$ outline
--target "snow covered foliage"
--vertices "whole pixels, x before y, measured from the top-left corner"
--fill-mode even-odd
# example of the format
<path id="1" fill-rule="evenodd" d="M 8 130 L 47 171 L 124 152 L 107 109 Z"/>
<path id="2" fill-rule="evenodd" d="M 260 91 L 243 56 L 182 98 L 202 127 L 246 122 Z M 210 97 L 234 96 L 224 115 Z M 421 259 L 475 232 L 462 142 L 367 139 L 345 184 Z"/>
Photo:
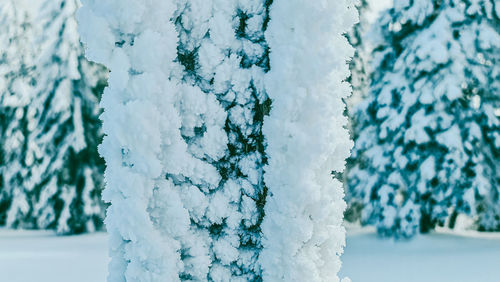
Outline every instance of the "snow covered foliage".
<path id="1" fill-rule="evenodd" d="M 60 233 L 80 233 L 101 228 L 104 211 L 100 198 L 102 184 L 103 162 L 96 149 L 101 139 L 98 100 L 105 85 L 106 70 L 86 60 L 80 43 L 74 14 L 78 8 L 76 0 L 45 0 L 41 5 L 39 13 L 27 18 L 24 24 L 10 20 L 7 25 L 21 30 L 14 34 L 0 32 L 1 36 L 7 36 L 16 53 L 13 57 L 21 62 L 2 64 L 2 68 L 9 68 L 14 73 L 1 79 L 10 86 L 1 88 L 1 112 L 6 116 L 2 122 L 2 160 L 0 168 L 2 177 L 1 186 L 2 194 L 0 212 L 2 223 L 9 227 L 26 228 L 56 229 Z M 12 7 L 20 13 L 24 10 L 20 2 L 12 2 Z"/>
<path id="2" fill-rule="evenodd" d="M 355 53 L 349 64 L 350 71 L 350 75 L 347 80 L 353 89 L 352 95 L 344 99 L 347 106 L 346 113 L 349 118 L 349 122 L 347 127 L 352 139 L 357 132 L 354 129 L 355 118 L 353 118 L 355 106 L 368 96 L 369 90 L 369 79 L 371 73 L 369 69 L 370 55 L 367 34 L 369 30 L 370 24 L 368 20 L 369 12 L 373 12 L 367 0 L 361 0 L 356 3 L 359 15 L 359 20 L 351 29 L 347 34 L 349 42 L 355 49 Z M 344 215 L 345 220 L 354 222 L 358 220 L 361 207 L 357 202 L 351 205 L 347 201 L 348 205 Z M 336 177 L 346 183 L 350 168 L 354 166 L 356 160 L 348 157 L 344 173 L 335 173 Z M 349 197 L 349 191 L 346 189 L 346 201 Z"/>
<path id="3" fill-rule="evenodd" d="M 265 79 L 267 92 L 272 101 L 272 112 L 264 121 L 264 132 L 267 142 L 268 164 L 265 168 L 265 182 L 269 189 L 263 225 L 264 246 L 260 261 L 264 271 L 264 281 L 337 281 L 340 264 L 339 256 L 343 249 L 345 233 L 342 223 L 345 206 L 342 183 L 332 177 L 331 171 L 342 172 L 352 144 L 346 128 L 347 117 L 343 115 L 345 108 L 343 101 L 351 92 L 350 85 L 344 81 L 349 75 L 348 61 L 354 52 L 344 35 L 354 25 L 358 15 L 353 1 L 345 0 L 331 1 L 279 0 L 273 2 L 270 15 L 271 19 L 266 35 L 270 48 L 270 70 Z"/>
<path id="4" fill-rule="evenodd" d="M 500 5 L 495 0 L 477 0 L 473 1 L 455 0 L 426 0 L 418 1 L 396 0 L 393 7 L 382 15 L 378 22 L 376 47 L 374 57 L 374 71 L 369 98 L 356 109 L 357 133 L 353 155 L 358 164 L 349 172 L 349 190 L 353 197 L 351 201 L 363 204 L 362 219 L 364 223 L 375 224 L 382 235 L 409 237 L 419 232 L 426 232 L 438 225 L 448 224 L 452 226 L 457 215 L 462 214 L 476 218 L 479 230 L 498 230 L 500 221 L 500 123 L 498 110 L 500 106 Z"/>
<path id="5" fill-rule="evenodd" d="M 369 66 L 369 44 L 366 44 L 366 34 L 370 26 L 367 15 L 370 10 L 370 8 L 368 0 L 358 0 L 355 7 L 358 9 L 359 17 L 359 21 L 351 28 L 347 34 L 349 42 L 355 49 L 355 53 L 349 64 L 351 73 L 347 81 L 352 84 L 353 91 L 352 95 L 346 100 L 348 110 L 359 103 L 364 98 L 368 95 L 369 77 L 370 73 Z"/>
<path id="6" fill-rule="evenodd" d="M 342 35 L 351 27 L 357 14 L 351 1 L 312 3 L 300 1 L 233 0 L 119 0 L 85 0 L 79 12 L 80 31 L 90 59 L 105 65 L 112 71 L 102 100 L 105 137 L 99 150 L 106 160 L 104 199 L 111 204 L 108 210 L 106 222 L 111 238 L 110 244 L 111 254 L 109 281 L 263 281 L 324 281 L 337 278 L 340 254 L 344 243 L 344 229 L 340 226 L 344 207 L 341 183 L 332 181 L 331 170 L 342 170 L 349 148 L 342 99 L 349 94 L 349 85 L 341 81 L 348 76 L 347 58 L 354 52 Z M 270 90 L 276 103 L 264 139 L 263 124 L 272 107 L 266 89 Z M 270 143 L 271 162 L 266 171 L 269 184 L 264 184 L 264 165 L 268 162 L 265 139 Z M 271 9 L 274 13 L 273 28 L 266 35 Z M 268 216 L 266 230 L 262 230 L 264 215 Z M 334 12 L 342 15 L 335 19 L 330 17 Z M 270 48 L 275 50 L 270 63 Z M 264 209 L 267 198 L 271 203 Z M 274 47 L 267 46 L 269 38 Z"/>
<path id="7" fill-rule="evenodd" d="M 26 89 L 30 89 L 31 85 L 31 74 L 33 69 L 32 56 L 27 49 L 31 45 L 29 41 L 32 29 L 27 20 L 27 14 L 14 5 L 14 1 L 6 1 L 0 5 L 0 25 L 2 29 L 0 33 L 0 146 L 0 225 L 4 225 L 6 220 L 6 209 L 10 206 L 11 197 L 4 184 L 6 178 L 3 171 L 5 168 L 5 156 L 13 152 L 5 147 L 6 132 L 10 126 L 9 131 L 12 131 L 12 127 L 19 129 L 20 127 L 19 122 L 16 118 L 16 114 L 15 107 L 6 106 L 21 99 L 21 95 L 26 96 Z M 19 93 L 13 102 L 11 102 L 11 97 L 15 97 L 13 93 Z"/>

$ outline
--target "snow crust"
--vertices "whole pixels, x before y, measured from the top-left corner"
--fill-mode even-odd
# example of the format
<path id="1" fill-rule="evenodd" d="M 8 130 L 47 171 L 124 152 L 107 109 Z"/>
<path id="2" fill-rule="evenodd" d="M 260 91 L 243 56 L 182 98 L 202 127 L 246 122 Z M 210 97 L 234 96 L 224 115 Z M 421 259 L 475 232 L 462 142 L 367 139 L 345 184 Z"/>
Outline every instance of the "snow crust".
<path id="1" fill-rule="evenodd" d="M 110 235 L 110 254 L 112 259 L 110 263 L 108 281 L 179 281 L 178 274 L 183 266 L 180 257 L 180 236 L 187 238 L 189 234 L 189 217 L 186 209 L 180 207 L 180 191 L 171 190 L 173 183 L 162 177 L 163 166 L 176 167 L 180 170 L 183 164 L 197 163 L 188 153 L 180 133 L 181 119 L 174 105 L 181 88 L 168 80 L 176 54 L 176 34 L 174 24 L 167 22 L 163 25 L 156 24 L 162 21 L 159 13 L 154 11 L 161 11 L 166 19 L 172 18 L 176 7 L 169 2 L 155 1 L 149 7 L 138 1 L 127 1 L 126 5 L 120 1 L 109 1 L 105 3 L 89 0 L 84 2 L 78 13 L 80 34 L 87 48 L 87 58 L 106 65 L 110 70 L 109 85 L 106 89 L 101 102 L 104 111 L 102 118 L 106 136 L 99 149 L 107 164 L 105 175 L 106 187 L 103 198 L 111 204 L 107 212 L 106 224 Z M 207 256 L 202 247 L 207 243 L 199 239 L 198 257 Z M 168 219 L 174 228 L 155 228 Z M 161 157 L 161 151 L 169 153 L 169 159 Z M 146 50 L 135 51 L 137 47 L 146 46 Z M 161 200 L 155 201 L 155 196 L 162 195 Z M 196 169 L 208 170 L 200 166 Z"/>

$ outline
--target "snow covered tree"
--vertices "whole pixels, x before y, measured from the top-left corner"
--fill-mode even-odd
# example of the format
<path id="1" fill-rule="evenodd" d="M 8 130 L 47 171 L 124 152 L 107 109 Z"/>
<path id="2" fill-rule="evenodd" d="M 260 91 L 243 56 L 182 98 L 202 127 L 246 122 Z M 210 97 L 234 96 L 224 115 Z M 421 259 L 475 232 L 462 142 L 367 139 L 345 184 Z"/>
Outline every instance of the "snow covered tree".
<path id="1" fill-rule="evenodd" d="M 356 5 L 359 15 L 359 20 L 347 34 L 348 41 L 355 49 L 355 53 L 349 65 L 351 73 L 347 80 L 351 85 L 353 89 L 353 93 L 346 101 L 349 110 L 354 105 L 358 104 L 360 101 L 368 95 L 369 78 L 370 72 L 368 68 L 369 66 L 369 57 L 367 47 L 368 47 L 365 41 L 366 34 L 369 29 L 370 25 L 366 16 L 370 8 L 369 4 L 367 0 L 359 0 Z"/>
<path id="2" fill-rule="evenodd" d="M 7 133 L 11 134 L 12 127 L 19 128 L 19 122 L 16 118 L 16 107 L 21 103 L 25 103 L 26 99 L 26 94 L 31 87 L 32 82 L 31 75 L 33 68 L 32 57 L 30 53 L 27 49 L 30 46 L 29 41 L 32 29 L 27 20 L 27 15 L 15 5 L 13 1 L 6 1 L 0 5 L 0 25 L 3 29 L 0 33 L 0 225 L 4 225 L 6 220 L 6 213 L 11 201 L 11 197 L 6 188 L 4 172 L 5 166 L 5 160 L 4 156 L 11 153 L 5 146 Z M 11 123 L 15 123 L 14 127 Z"/>
<path id="3" fill-rule="evenodd" d="M 350 75 L 347 80 L 350 83 L 353 90 L 352 95 L 344 100 L 347 105 L 346 114 L 349 118 L 348 128 L 352 137 L 358 133 L 354 131 L 355 118 L 353 118 L 355 106 L 368 96 L 369 90 L 369 77 L 371 73 L 369 69 L 370 64 L 369 53 L 366 35 L 370 26 L 367 15 L 370 11 L 370 7 L 367 0 L 361 0 L 356 3 L 359 15 L 359 20 L 351 29 L 347 34 L 349 42 L 355 49 L 355 53 L 349 64 L 350 71 Z M 360 216 L 361 205 L 355 201 L 349 201 L 350 193 L 346 189 L 346 200 L 348 205 L 344 215 L 346 221 L 355 222 L 359 220 Z M 346 170 L 342 173 L 334 172 L 334 175 L 344 183 L 347 183 L 347 176 L 350 168 L 356 165 L 356 160 L 348 157 L 347 161 Z"/>
<path id="4" fill-rule="evenodd" d="M 2 112 L 11 113 L 4 121 L 5 125 L 2 131 L 2 200 L 1 215 L 7 227 L 55 229 L 60 233 L 78 233 L 94 230 L 101 227 L 104 211 L 100 196 L 104 164 L 97 152 L 97 145 L 101 139 L 98 99 L 106 83 L 106 69 L 89 62 L 85 59 L 77 31 L 76 21 L 74 15 L 78 6 L 77 0 L 46 0 L 41 5 L 40 12 L 30 19 L 32 37 L 26 39 L 11 37 L 11 42 L 25 46 L 21 48 L 32 61 L 24 67 L 30 69 L 30 75 L 25 87 L 10 88 L 2 92 Z M 15 74 L 12 79 L 19 80 Z"/>
<path id="5" fill-rule="evenodd" d="M 373 79 L 370 90 L 370 97 L 356 109 L 356 130 L 360 135 L 356 137 L 353 157 L 358 162 L 349 174 L 349 190 L 354 195 L 353 200 L 363 204 L 362 221 L 368 224 L 375 224 L 382 235 L 409 237 L 419 232 L 426 232 L 438 225 L 453 224 L 457 214 L 463 214 L 477 219 L 478 229 L 494 230 L 499 228 L 500 156 L 500 122 L 498 113 L 500 96 L 500 5 L 494 0 L 465 1 L 461 0 L 432 0 L 414 1 L 396 0 L 393 7 L 378 20 Z"/>
<path id="6" fill-rule="evenodd" d="M 80 32 L 87 48 L 87 57 L 110 68 L 110 79 L 102 100 L 105 137 L 99 150 L 106 160 L 106 186 L 103 198 L 112 205 L 108 208 L 106 223 L 110 236 L 111 257 L 109 281 L 260 281 L 277 277 L 281 279 L 320 281 L 335 277 L 339 267 L 338 257 L 343 245 L 344 235 L 341 223 L 344 204 L 340 182 L 323 189 L 320 185 L 332 180 L 329 172 L 333 169 L 341 169 L 349 144 L 347 133 L 339 129 L 345 121 L 341 99 L 349 92 L 348 85 L 341 82 L 348 74 L 346 61 L 352 51 L 343 35 L 354 20 L 355 9 L 344 1 L 340 4 L 313 5 L 301 0 L 288 7 L 279 1 L 257 0 L 149 0 L 107 1 L 85 0 L 79 12 Z M 317 150 L 308 156 L 305 165 L 313 165 L 301 172 L 297 159 L 292 159 L 293 169 L 285 172 L 301 177 L 309 173 L 318 173 L 298 183 L 277 182 L 282 158 L 276 147 L 286 141 L 281 132 L 276 136 L 270 127 L 266 137 L 263 133 L 264 118 L 271 111 L 271 101 L 267 94 L 265 81 L 269 81 L 276 100 L 290 90 L 294 97 L 306 98 L 305 90 L 312 92 L 310 106 L 298 105 L 293 111 L 310 111 L 318 105 L 324 115 L 335 114 L 332 118 L 321 118 L 311 129 L 321 126 Z M 305 28 L 287 33 L 290 38 L 285 42 L 298 47 L 291 53 L 284 52 L 286 46 L 274 39 L 276 72 L 266 79 L 267 73 L 273 68 L 266 33 L 272 8 L 277 16 L 271 36 L 280 35 L 280 30 L 309 25 L 313 29 L 326 28 L 328 32 L 308 35 Z M 283 233 L 275 233 L 273 225 L 281 212 L 286 212 L 293 227 L 288 227 L 294 236 L 289 250 L 271 248 L 273 242 L 283 239 Z M 272 144 L 275 161 L 266 169 L 276 187 L 270 188 L 264 181 L 264 167 L 267 162 L 266 140 Z M 291 184 L 289 193 L 312 194 L 303 199 L 306 204 L 290 203 L 280 194 Z M 281 250 L 286 261 L 286 268 L 273 269 L 277 261 L 269 258 Z M 277 113 L 268 120 L 275 125 L 287 119 L 288 112 L 277 109 Z M 298 262 L 291 254 L 302 240 L 309 240 Z M 270 250 L 266 259 L 259 260 L 263 250 L 262 233 L 266 236 Z M 264 212 L 269 190 L 273 192 L 272 201 L 281 203 Z M 349 14 L 330 22 L 329 13 L 337 11 Z M 305 139 L 294 140 L 293 154 L 305 145 Z M 317 67 L 300 60 L 303 52 L 317 63 Z M 285 76 L 287 65 L 291 68 L 304 68 L 289 77 Z M 272 217 L 266 231 L 261 230 L 265 214 Z M 322 19 L 318 22 L 306 12 L 301 12 L 301 5 Z M 338 147 L 326 145 L 338 132 Z M 282 204 L 299 207 L 297 211 L 280 209 Z M 310 260 L 314 267 L 299 267 L 305 260 Z M 304 211 L 303 218 L 293 221 L 298 211 Z M 301 19 L 283 17 L 289 11 Z M 290 80 L 301 75 L 308 76 L 297 82 Z M 308 121 L 303 116 L 297 131 Z M 315 204 L 331 205 L 312 210 Z M 286 274 L 292 267 L 297 267 L 298 271 Z M 290 85 L 279 89 L 277 82 Z M 296 138 L 303 138 L 308 132 L 301 132 Z M 302 87 L 303 91 L 297 93 L 294 87 Z M 323 40 L 318 35 L 334 38 Z M 280 58 L 279 54 L 286 54 L 289 58 Z M 326 156 L 333 152 L 338 152 L 337 156 Z M 329 41 L 338 46 L 328 46 Z M 267 259 L 269 267 L 263 267 Z"/>
<path id="7" fill-rule="evenodd" d="M 110 84 L 103 97 L 105 139 L 100 149 L 107 162 L 105 200 L 111 203 L 107 218 L 107 226 L 110 233 L 112 258 L 109 281 L 175 281 L 179 280 L 250 281 L 261 281 L 261 269 L 256 261 L 261 248 L 260 233 L 266 190 L 263 180 L 262 168 L 265 161 L 262 128 L 263 117 L 269 110 L 269 101 L 263 87 L 263 77 L 268 68 L 268 49 L 263 35 L 268 19 L 268 3 L 264 1 L 156 1 L 148 2 L 136 1 L 109 1 L 105 4 L 87 0 L 80 11 L 81 33 L 87 44 L 89 58 L 103 63 L 111 69 Z"/>

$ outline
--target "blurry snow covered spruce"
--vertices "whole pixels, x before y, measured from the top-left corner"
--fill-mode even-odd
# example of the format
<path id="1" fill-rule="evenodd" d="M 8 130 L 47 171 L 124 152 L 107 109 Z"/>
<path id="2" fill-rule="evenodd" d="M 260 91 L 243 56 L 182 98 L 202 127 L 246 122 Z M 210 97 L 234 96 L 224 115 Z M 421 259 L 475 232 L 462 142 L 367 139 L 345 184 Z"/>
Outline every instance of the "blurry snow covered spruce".
<path id="1" fill-rule="evenodd" d="M 356 165 L 349 171 L 348 192 L 348 201 L 351 207 L 362 205 L 361 221 L 366 224 L 374 224 L 383 236 L 410 237 L 419 232 L 427 232 L 437 226 L 447 225 L 453 227 L 456 217 L 461 214 L 474 218 L 477 230 L 499 230 L 500 217 L 500 123 L 499 119 L 500 97 L 500 6 L 497 1 L 489 0 L 468 1 L 456 0 L 433 1 L 429 0 L 414 1 L 396 0 L 393 7 L 385 12 L 379 20 L 370 96 L 355 111 L 357 133 L 353 155 Z"/>
<path id="2" fill-rule="evenodd" d="M 36 15 L 28 13 L 20 1 L 4 1 L 0 6 L 1 19 L 0 75 L 1 151 L 0 172 L 0 224 L 11 228 L 54 229 L 59 233 L 81 233 L 101 228 L 104 215 L 104 206 L 100 198 L 103 182 L 104 163 L 97 153 L 97 145 L 102 138 L 98 102 L 106 82 L 107 72 L 103 67 L 88 62 L 83 53 L 83 47 L 80 42 L 74 15 L 78 6 L 76 0 L 43 0 Z"/>
<path id="3" fill-rule="evenodd" d="M 348 128 L 351 138 L 358 132 L 354 131 L 356 119 L 354 118 L 356 106 L 367 97 L 369 90 L 370 58 L 366 41 L 367 34 L 371 25 L 367 19 L 367 15 L 370 11 L 370 3 L 366 0 L 361 0 L 356 3 L 359 15 L 359 21 L 350 30 L 346 35 L 349 42 L 355 49 L 355 53 L 352 59 L 349 63 L 350 75 L 347 80 L 351 85 L 353 90 L 352 95 L 344 99 L 346 106 L 345 114 L 349 117 Z M 359 219 L 360 205 L 357 203 L 348 208 L 344 215 L 346 220 L 354 222 Z M 356 165 L 356 160 L 352 158 L 348 158 L 345 170 L 341 173 L 334 172 L 334 176 L 344 183 L 347 183 L 347 177 L 349 173 L 349 169 Z"/>
<path id="4" fill-rule="evenodd" d="M 352 85 L 353 91 L 352 95 L 346 99 L 347 109 L 348 111 L 361 101 L 368 95 L 369 77 L 370 72 L 369 67 L 369 56 L 367 48 L 366 50 L 367 45 L 365 42 L 366 34 L 369 30 L 370 24 L 367 17 L 370 7 L 368 0 L 359 0 L 356 5 L 360 18 L 359 22 L 355 24 L 351 30 L 347 33 L 347 37 L 351 45 L 356 49 L 353 57 L 349 64 L 350 66 L 351 73 L 347 80 Z"/>
<path id="5" fill-rule="evenodd" d="M 342 171 L 351 143 L 345 128 L 344 105 L 342 101 L 350 92 L 349 84 L 343 81 L 349 74 L 347 62 L 353 51 L 343 35 L 356 20 L 356 10 L 351 1 L 267 0 L 127 0 L 85 0 L 78 14 L 80 30 L 88 58 L 105 65 L 110 69 L 109 87 L 105 89 L 102 101 L 105 138 L 99 149 L 106 161 L 106 188 L 102 196 L 109 203 L 106 224 L 110 237 L 111 259 L 108 281 L 338 281 L 339 257 L 343 250 L 345 232 L 341 224 L 345 205 L 341 183 L 332 180 L 331 170 Z"/>

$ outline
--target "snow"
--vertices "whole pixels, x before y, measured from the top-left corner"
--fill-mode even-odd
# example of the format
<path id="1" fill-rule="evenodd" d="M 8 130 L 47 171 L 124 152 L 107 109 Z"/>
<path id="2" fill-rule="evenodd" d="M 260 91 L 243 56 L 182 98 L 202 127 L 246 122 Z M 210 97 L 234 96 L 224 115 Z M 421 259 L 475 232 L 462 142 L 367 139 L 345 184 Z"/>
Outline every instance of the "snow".
<path id="1" fill-rule="evenodd" d="M 216 281 L 257 280 L 261 271 L 256 259 L 260 250 L 260 224 L 263 211 L 256 203 L 265 197 L 262 175 L 262 117 L 258 117 L 255 109 L 267 100 L 262 82 L 266 65 L 259 62 L 267 62 L 263 28 L 267 12 L 265 1 L 215 1 L 195 0 L 163 1 L 101 1 L 85 0 L 79 13 L 80 30 L 89 58 L 106 64 L 111 71 L 109 83 L 102 100 L 105 138 L 99 150 L 107 162 L 106 177 L 107 186 L 102 197 L 111 204 L 107 214 L 107 226 L 112 238 L 111 250 L 112 254 L 110 281 L 136 280 L 151 281 L 205 280 L 209 278 Z M 245 18 L 253 19 L 239 29 Z"/>
<path id="2" fill-rule="evenodd" d="M 453 234 L 444 232 L 434 233 L 427 235 L 420 235 L 409 241 L 396 241 L 388 239 L 379 239 L 373 230 L 369 228 L 348 231 L 347 242 L 344 255 L 342 257 L 343 265 L 340 276 L 348 276 L 355 282 L 466 282 L 474 281 L 489 282 L 498 282 L 500 277 L 500 233 L 494 233 L 483 235 L 479 233 L 471 233 Z"/>
<path id="3" fill-rule="evenodd" d="M 35 15 L 40 9 L 44 1 L 42 0 L 16 0 L 18 6 L 21 7 L 29 13 L 31 14 L 29 15 Z"/>
<path id="4" fill-rule="evenodd" d="M 107 72 L 104 68 L 91 64 L 82 57 L 83 49 L 80 42 L 74 17 L 79 0 L 36 0 L 30 1 L 5 1 L 0 6 L 0 20 L 6 31 L 2 32 L 0 42 L 8 44 L 8 48 L 0 46 L 0 57 L 7 61 L 0 66 L 0 76 L 8 78 L 6 87 L 0 89 L 1 121 L 2 159 L 0 169 L 3 208 L 0 217 L 6 217 L 5 225 L 9 227 L 40 228 L 53 228 L 62 233 L 92 231 L 102 226 L 101 219 L 104 215 L 104 208 L 96 195 L 100 194 L 103 169 L 93 143 L 99 142 L 100 136 L 98 118 L 99 112 L 97 86 L 105 80 Z M 98 209 L 78 210 L 79 204 L 92 205 Z M 86 185 L 88 194 L 82 196 L 81 185 Z M 72 212 L 68 209 L 73 206 L 78 206 Z"/>
<path id="5" fill-rule="evenodd" d="M 493 0 L 483 0 L 481 11 L 467 9 L 468 1 L 450 1 L 438 6 L 432 1 L 418 1 L 396 0 L 391 11 L 385 11 L 375 25 L 372 37 L 375 48 L 373 54 L 372 77 L 368 98 L 352 110 L 355 127 L 354 164 L 347 177 L 349 204 L 359 201 L 364 207 L 362 223 L 379 225 L 379 231 L 388 235 L 409 237 L 420 228 L 433 228 L 437 222 L 443 222 L 454 213 L 463 213 L 477 218 L 476 225 L 478 229 L 498 230 L 499 223 L 494 220 L 498 215 L 498 190 L 495 184 L 498 178 L 498 156 L 494 153 L 500 149 L 495 146 L 499 121 L 492 112 L 498 98 L 488 98 L 498 94 L 498 67 L 486 63 L 499 60 L 500 36 L 489 21 Z M 390 174 L 393 179 L 403 179 L 402 183 L 384 186 Z M 378 193 L 383 186 L 386 197 L 369 197 Z M 403 201 L 396 203 L 391 199 L 398 194 L 403 195 Z M 478 96 L 478 103 L 467 104 L 474 95 Z M 475 15 L 467 15 L 472 11 L 477 11 Z M 401 45 L 395 44 L 394 37 Z M 427 225 L 427 215 L 431 223 Z M 403 229 L 403 224 L 411 228 Z"/>
<path id="6" fill-rule="evenodd" d="M 343 263 L 340 277 L 349 276 L 353 282 L 466 282 L 474 281 L 497 282 L 500 276 L 500 233 L 481 234 L 474 232 L 457 235 L 444 232 L 418 236 L 410 241 L 396 242 L 392 240 L 380 240 L 371 228 L 362 229 L 348 229 L 346 250 L 342 257 Z M 53 232 L 41 231 L 15 231 L 0 229 L 0 281 L 19 282 L 104 282 L 107 274 L 107 233 L 96 233 L 91 235 L 69 236 L 56 236 Z"/>
<path id="7" fill-rule="evenodd" d="M 107 162 L 105 177 L 107 186 L 102 197 L 111 204 L 106 221 L 111 237 L 110 247 L 112 256 L 109 280 L 176 281 L 180 279 L 235 281 L 269 279 L 293 281 L 322 281 L 336 278 L 344 240 L 342 216 L 345 205 L 342 184 L 332 179 L 331 170 L 342 171 L 351 145 L 345 124 L 343 99 L 350 94 L 350 86 L 343 81 L 349 74 L 347 61 L 354 52 L 343 35 L 355 22 L 357 15 L 352 1 L 312 3 L 303 0 L 274 2 L 270 8 L 268 1 L 189 0 L 167 1 L 106 1 L 85 0 L 79 14 L 80 30 L 89 58 L 105 64 L 110 70 L 109 87 L 105 90 L 102 101 L 105 138 L 99 150 Z M 266 193 L 262 168 L 268 151 L 271 163 L 266 170 L 270 196 L 266 229 L 260 232 Z M 268 126 L 263 130 L 262 121 L 271 103 L 266 92 L 272 93 L 274 99 Z M 268 32 L 264 33 L 269 9 L 272 13 Z M 261 244 L 261 234 L 266 236 L 267 246 Z M 264 154 L 264 136 L 269 145 Z M 258 261 L 261 250 L 265 255 L 263 261 Z M 290 236 L 290 240 L 282 241 L 283 235 Z M 276 263 L 276 254 L 284 263 Z M 332 20 L 331 14 L 342 15 Z M 317 136 L 312 144 L 309 136 Z M 274 45 L 267 46 L 267 39 Z"/>
<path id="8" fill-rule="evenodd" d="M 351 94 L 350 84 L 343 82 L 349 75 L 347 62 L 355 52 L 343 35 L 354 25 L 358 15 L 353 2 L 348 0 L 334 1 L 285 0 L 275 1 L 271 7 L 269 29 L 265 32 L 270 48 L 270 60 L 271 68 L 265 79 L 266 88 L 272 101 L 272 109 L 269 117 L 264 119 L 263 132 L 266 137 L 269 162 L 265 167 L 265 181 L 270 191 L 266 200 L 265 215 L 262 225 L 264 247 L 260 257 L 264 281 L 338 281 L 337 273 L 340 267 L 339 255 L 343 250 L 345 231 L 341 225 L 345 203 L 343 199 L 344 191 L 340 181 L 332 179 L 331 170 L 342 171 L 352 143 L 345 128 L 347 120 L 344 115 L 345 105 L 342 100 Z"/>
<path id="9" fill-rule="evenodd" d="M 15 231 L 0 229 L 0 281 L 17 282 L 90 282 L 105 281 L 107 266 L 107 250 L 106 233 L 96 233 L 91 235 L 71 236 L 57 236 L 51 231 Z"/>
<path id="10" fill-rule="evenodd" d="M 372 23 L 376 21 L 381 11 L 385 10 L 383 9 L 389 9 L 392 4 L 393 0 L 368 0 L 369 5 L 370 9 L 367 12 L 367 13 L 366 17 L 369 22 Z"/>

